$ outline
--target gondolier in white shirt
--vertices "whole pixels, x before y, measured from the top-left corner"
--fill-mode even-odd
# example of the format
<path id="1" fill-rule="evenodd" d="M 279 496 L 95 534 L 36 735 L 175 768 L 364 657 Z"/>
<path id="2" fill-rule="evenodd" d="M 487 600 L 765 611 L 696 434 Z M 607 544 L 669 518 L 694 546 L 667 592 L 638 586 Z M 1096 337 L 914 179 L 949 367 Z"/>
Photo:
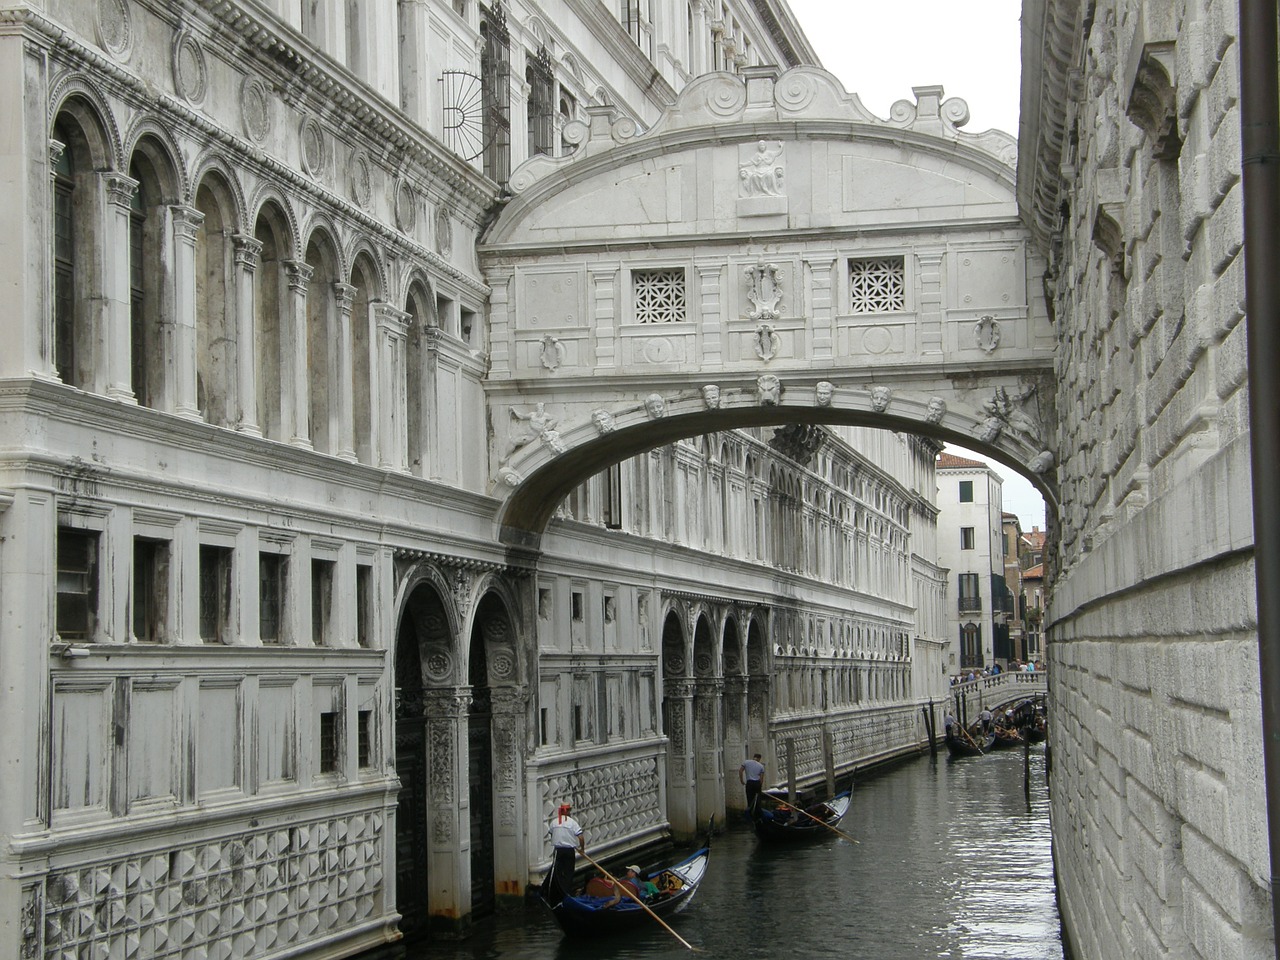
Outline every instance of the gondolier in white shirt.
<path id="1" fill-rule="evenodd" d="M 740 782 L 744 784 L 745 790 L 747 809 L 753 811 L 757 798 L 761 791 L 765 768 L 761 761 L 761 755 L 758 752 L 741 764 L 739 771 Z"/>
<path id="2" fill-rule="evenodd" d="M 573 892 L 573 880 L 577 854 L 586 850 L 582 826 L 571 816 L 571 804 L 562 802 L 558 808 L 556 817 L 552 819 L 547 832 L 553 847 L 552 872 L 548 899 L 552 906 Z"/>

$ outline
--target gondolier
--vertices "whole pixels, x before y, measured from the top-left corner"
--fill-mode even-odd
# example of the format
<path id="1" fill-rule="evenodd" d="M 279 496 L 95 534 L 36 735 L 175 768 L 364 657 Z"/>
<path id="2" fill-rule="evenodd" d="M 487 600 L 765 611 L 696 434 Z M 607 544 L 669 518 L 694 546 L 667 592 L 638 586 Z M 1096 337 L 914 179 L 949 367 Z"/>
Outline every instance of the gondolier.
<path id="1" fill-rule="evenodd" d="M 547 899 L 553 906 L 573 892 L 573 880 L 577 854 L 585 851 L 585 842 L 582 827 L 571 815 L 571 804 L 562 802 L 558 808 L 556 817 L 551 822 L 547 832 L 553 847 L 553 859 Z"/>
<path id="2" fill-rule="evenodd" d="M 765 768 L 761 761 L 761 754 L 755 753 L 752 758 L 745 760 L 740 766 L 739 773 L 740 783 L 744 783 L 747 809 L 752 810 L 761 791 Z"/>

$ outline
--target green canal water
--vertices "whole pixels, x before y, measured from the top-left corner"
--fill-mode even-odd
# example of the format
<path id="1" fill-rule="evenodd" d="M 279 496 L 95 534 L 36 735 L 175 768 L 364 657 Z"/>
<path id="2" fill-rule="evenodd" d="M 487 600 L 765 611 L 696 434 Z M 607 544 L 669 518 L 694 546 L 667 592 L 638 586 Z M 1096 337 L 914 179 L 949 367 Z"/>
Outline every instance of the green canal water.
<path id="1" fill-rule="evenodd" d="M 910 761 L 856 782 L 851 809 L 841 826 L 857 843 L 835 838 L 806 846 L 759 844 L 747 823 L 734 823 L 714 840 L 708 875 L 694 902 L 670 924 L 708 960 L 925 960 L 1063 960 L 1051 855 L 1044 747 L 1034 747 L 1030 759 L 1030 805 L 1024 791 L 1023 751 L 1001 751 L 981 758 L 951 761 L 944 752 Z M 532 902 L 528 909 L 485 920 L 467 941 L 423 944 L 396 952 L 407 960 L 600 960 L 604 958 L 665 958 L 691 955 L 657 925 L 616 938 L 586 941 L 566 939 L 541 905 Z"/>

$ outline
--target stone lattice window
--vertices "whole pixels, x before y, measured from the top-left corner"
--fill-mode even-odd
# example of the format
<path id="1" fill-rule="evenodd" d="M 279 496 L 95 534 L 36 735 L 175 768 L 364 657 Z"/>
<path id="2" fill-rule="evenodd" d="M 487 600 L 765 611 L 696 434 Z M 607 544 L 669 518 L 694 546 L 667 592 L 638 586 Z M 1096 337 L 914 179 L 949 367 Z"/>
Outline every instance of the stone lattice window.
<path id="1" fill-rule="evenodd" d="M 905 293 L 904 260 L 901 256 L 875 259 L 855 259 L 849 261 L 851 312 L 855 314 L 869 314 L 901 311 L 905 309 Z"/>
<path id="2" fill-rule="evenodd" d="M 685 272 L 682 268 L 633 271 L 632 275 L 636 321 L 640 323 L 658 323 L 681 322 L 687 319 Z"/>

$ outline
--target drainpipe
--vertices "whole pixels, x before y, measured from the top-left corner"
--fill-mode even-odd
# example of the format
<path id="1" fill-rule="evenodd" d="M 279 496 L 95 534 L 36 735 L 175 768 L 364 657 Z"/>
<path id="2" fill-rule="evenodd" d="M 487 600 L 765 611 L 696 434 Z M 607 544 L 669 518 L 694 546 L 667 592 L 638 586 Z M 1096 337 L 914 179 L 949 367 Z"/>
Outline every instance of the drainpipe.
<path id="1" fill-rule="evenodd" d="M 1280 285 L 1274 281 L 1278 262 L 1277 231 L 1280 227 L 1280 96 L 1277 71 L 1277 0 L 1239 0 L 1240 88 L 1246 284 L 1249 405 L 1250 409 L 1255 565 L 1263 744 L 1272 901 L 1273 948 L 1280 959 L 1280 884 L 1276 879 L 1280 862 L 1280 376 L 1276 371 L 1280 353 Z"/>

